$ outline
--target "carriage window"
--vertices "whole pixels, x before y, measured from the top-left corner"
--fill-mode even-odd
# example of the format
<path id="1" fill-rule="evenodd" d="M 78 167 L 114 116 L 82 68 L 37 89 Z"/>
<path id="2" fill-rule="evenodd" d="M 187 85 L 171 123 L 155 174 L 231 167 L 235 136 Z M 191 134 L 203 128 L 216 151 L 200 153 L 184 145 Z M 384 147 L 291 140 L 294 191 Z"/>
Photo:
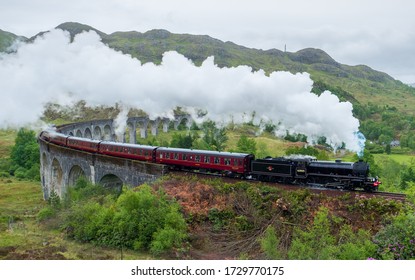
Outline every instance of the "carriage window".
<path id="1" fill-rule="evenodd" d="M 163 158 L 163 154 L 161 152 L 160 154 L 160 158 L 162 159 Z"/>
<path id="2" fill-rule="evenodd" d="M 187 160 L 187 154 L 183 154 L 182 157 L 183 160 Z"/>
<path id="3" fill-rule="evenodd" d="M 210 157 L 209 156 L 205 156 L 204 161 L 206 163 L 210 163 Z"/>
<path id="4" fill-rule="evenodd" d="M 230 165 L 231 163 L 230 159 L 228 158 L 226 158 L 224 159 L 225 165 Z"/>
<path id="5" fill-rule="evenodd" d="M 166 153 L 166 158 L 169 159 L 170 157 L 170 153 Z"/>
<path id="6" fill-rule="evenodd" d="M 217 164 L 221 163 L 220 162 L 220 161 L 219 157 L 215 157 L 214 159 L 214 163 Z"/>
<path id="7" fill-rule="evenodd" d="M 174 159 L 177 160 L 179 159 L 179 157 L 178 153 L 174 153 Z"/>
<path id="8" fill-rule="evenodd" d="M 197 155 L 195 158 L 196 163 L 197 162 L 200 162 L 201 158 L 200 159 L 200 155 Z"/>
<path id="9" fill-rule="evenodd" d="M 237 159 L 234 159 L 234 166 L 236 166 L 240 165 L 240 162 L 239 164 Z"/>

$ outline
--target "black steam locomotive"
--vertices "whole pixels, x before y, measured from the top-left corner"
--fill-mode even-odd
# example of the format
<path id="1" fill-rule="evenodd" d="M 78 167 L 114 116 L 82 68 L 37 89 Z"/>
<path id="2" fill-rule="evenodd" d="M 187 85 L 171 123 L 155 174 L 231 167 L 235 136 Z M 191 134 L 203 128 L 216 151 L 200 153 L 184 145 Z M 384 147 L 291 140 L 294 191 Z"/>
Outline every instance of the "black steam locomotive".
<path id="1" fill-rule="evenodd" d="M 269 158 L 253 160 L 251 164 L 251 173 L 254 179 L 262 181 L 266 181 L 299 184 L 303 184 L 327 187 L 352 190 L 358 188 L 362 189 L 369 192 L 377 191 L 380 181 L 376 178 L 369 177 L 369 165 L 362 160 L 355 162 L 342 162 L 341 160 L 331 161 L 320 161 L 310 157 L 299 156 L 289 157 Z"/>

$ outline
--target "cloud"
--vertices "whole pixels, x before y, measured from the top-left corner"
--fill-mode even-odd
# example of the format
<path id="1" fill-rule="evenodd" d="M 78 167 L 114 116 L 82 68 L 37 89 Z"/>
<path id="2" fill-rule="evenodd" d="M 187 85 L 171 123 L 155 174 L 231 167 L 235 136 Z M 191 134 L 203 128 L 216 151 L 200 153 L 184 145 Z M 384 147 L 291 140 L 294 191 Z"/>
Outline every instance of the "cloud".
<path id="1" fill-rule="evenodd" d="M 329 92 L 325 92 L 319 97 L 311 93 L 312 81 L 307 73 L 292 74 L 287 72 L 274 72 L 267 76 L 262 70 L 254 72 L 247 65 L 231 68 L 220 68 L 214 64 L 214 58 L 210 57 L 198 67 L 185 57 L 175 52 L 165 52 L 161 65 L 149 63 L 143 64 L 138 60 L 111 49 L 102 43 L 96 33 L 90 32 L 77 35 L 71 44 L 69 34 L 60 30 L 52 30 L 30 44 L 21 45 L 14 54 L 2 54 L 0 61 L 0 86 L 3 92 L 3 104 L 0 118 L 2 126 L 20 126 L 37 121 L 41 115 L 45 104 L 51 101 L 63 105 L 71 104 L 82 99 L 90 105 L 113 105 L 117 103 L 142 109 L 152 117 L 171 115 L 172 110 L 177 106 L 185 107 L 192 111 L 197 108 L 207 110 L 209 118 L 219 122 L 225 122 L 231 119 L 235 121 L 243 121 L 245 116 L 255 111 L 258 119 L 271 120 L 275 123 L 281 122 L 280 130 L 306 134 L 311 140 L 323 135 L 335 146 L 345 142 L 349 149 L 359 151 L 359 145 L 355 135 L 359 127 L 359 122 L 352 114 L 352 105 L 348 102 L 340 102 L 338 98 Z"/>

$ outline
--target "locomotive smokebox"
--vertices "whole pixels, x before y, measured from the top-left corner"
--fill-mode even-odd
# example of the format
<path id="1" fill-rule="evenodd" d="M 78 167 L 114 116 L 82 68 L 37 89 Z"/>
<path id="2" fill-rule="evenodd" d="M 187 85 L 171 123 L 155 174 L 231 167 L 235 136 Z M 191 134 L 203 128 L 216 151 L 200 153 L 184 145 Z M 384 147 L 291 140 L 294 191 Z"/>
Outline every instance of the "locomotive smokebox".
<path id="1" fill-rule="evenodd" d="M 368 176 L 369 170 L 369 165 L 361 159 L 360 160 L 354 163 L 353 168 L 353 172 L 355 176 L 359 176 L 364 177 Z"/>

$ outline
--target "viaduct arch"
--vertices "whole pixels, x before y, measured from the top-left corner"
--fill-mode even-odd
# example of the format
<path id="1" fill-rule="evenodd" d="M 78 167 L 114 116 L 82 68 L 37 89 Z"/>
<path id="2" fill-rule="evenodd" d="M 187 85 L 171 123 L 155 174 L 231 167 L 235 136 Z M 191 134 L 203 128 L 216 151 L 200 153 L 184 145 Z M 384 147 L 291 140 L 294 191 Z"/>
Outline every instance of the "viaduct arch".
<path id="1" fill-rule="evenodd" d="M 48 199 L 51 193 L 54 192 L 62 198 L 67 192 L 69 187 L 74 185 L 80 177 L 84 177 L 89 181 L 93 183 L 112 188 L 122 188 L 123 185 L 136 186 L 153 181 L 165 174 L 167 170 L 165 166 L 151 163 L 122 158 L 113 157 L 70 149 L 65 147 L 46 142 L 39 138 L 41 165 L 40 169 L 42 186 L 44 199 Z M 70 124 L 59 127 L 59 132 L 72 136 L 101 140 L 109 140 L 114 141 L 117 139 L 113 120 L 97 120 L 95 121 L 83 122 Z M 155 135 L 158 133 L 158 127 L 162 126 L 164 131 L 168 131 L 170 119 L 159 119 L 151 121 L 147 118 L 128 118 L 122 139 L 124 143 L 126 139 L 126 131 L 130 132 L 129 139 L 129 143 L 136 143 L 137 127 L 140 127 L 141 137 L 147 137 L 148 134 L 141 132 L 151 128 L 151 133 Z M 183 122 L 190 127 L 191 116 L 180 116 L 174 120 L 174 127 L 177 128 Z"/>

